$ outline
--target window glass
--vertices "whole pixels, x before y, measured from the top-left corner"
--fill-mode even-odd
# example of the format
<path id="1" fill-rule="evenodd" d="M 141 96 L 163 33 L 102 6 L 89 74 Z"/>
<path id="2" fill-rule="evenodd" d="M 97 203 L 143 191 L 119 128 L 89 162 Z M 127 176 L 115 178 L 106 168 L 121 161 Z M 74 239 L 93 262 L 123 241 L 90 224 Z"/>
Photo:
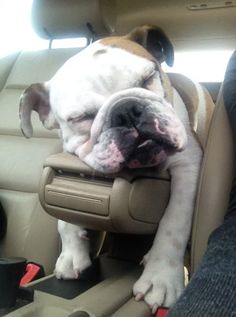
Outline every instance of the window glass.
<path id="1" fill-rule="evenodd" d="M 48 41 L 39 38 L 34 32 L 31 26 L 30 16 L 30 12 L 32 4 L 32 0 L 0 0 L 0 36 L 1 40 L 0 57 L 4 56 L 11 53 L 15 51 L 24 50 L 34 50 L 43 49 L 48 47 Z"/>
<path id="2" fill-rule="evenodd" d="M 0 37 L 1 41 L 0 50 L 0 57 L 2 57 L 12 53 L 16 51 L 25 50 L 34 50 L 47 49 L 49 46 L 49 41 L 40 38 L 34 31 L 31 24 L 31 13 L 30 15 L 33 0 L 0 0 Z M 55 40 L 52 44 L 52 48 L 67 47 L 82 47 L 87 44 L 87 40 L 84 38 L 75 39 Z"/>
<path id="3" fill-rule="evenodd" d="M 197 51 L 179 52 L 175 53 L 175 59 L 173 67 L 169 67 L 164 64 L 163 69 L 170 72 L 174 72 L 181 73 L 194 80 L 201 82 L 222 82 L 224 78 L 225 68 L 226 70 L 227 63 L 233 51 L 227 50 L 220 50 L 218 51 Z"/>
<path id="4" fill-rule="evenodd" d="M 51 48 L 62 48 L 79 47 L 85 47 L 87 44 L 87 39 L 85 38 L 69 38 L 67 39 L 61 39 L 53 40 L 52 43 Z"/>

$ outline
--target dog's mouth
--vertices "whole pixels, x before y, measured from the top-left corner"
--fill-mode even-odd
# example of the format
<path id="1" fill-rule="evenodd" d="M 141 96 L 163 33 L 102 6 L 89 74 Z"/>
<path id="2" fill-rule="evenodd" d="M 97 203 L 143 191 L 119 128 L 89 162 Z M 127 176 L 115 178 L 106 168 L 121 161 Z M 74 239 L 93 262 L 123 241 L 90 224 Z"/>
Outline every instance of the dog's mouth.
<path id="1" fill-rule="evenodd" d="M 154 166 L 159 165 L 165 162 L 168 156 L 175 154 L 178 150 L 175 144 L 169 140 L 165 139 L 148 139 L 144 137 L 140 137 L 138 144 L 132 152 L 127 160 L 126 165 L 130 168 L 138 168 L 143 167 Z"/>
<path id="2" fill-rule="evenodd" d="M 135 168 L 141 168 L 164 165 L 168 157 L 184 149 L 184 142 L 181 143 L 179 138 L 173 134 L 156 132 L 149 124 L 149 128 L 142 131 L 132 128 L 132 129 L 120 127 L 105 130 L 100 135 L 92 149 L 92 150 L 83 160 L 91 167 L 104 173 L 114 173 L 119 172 L 122 168 L 126 167 L 134 169 Z"/>

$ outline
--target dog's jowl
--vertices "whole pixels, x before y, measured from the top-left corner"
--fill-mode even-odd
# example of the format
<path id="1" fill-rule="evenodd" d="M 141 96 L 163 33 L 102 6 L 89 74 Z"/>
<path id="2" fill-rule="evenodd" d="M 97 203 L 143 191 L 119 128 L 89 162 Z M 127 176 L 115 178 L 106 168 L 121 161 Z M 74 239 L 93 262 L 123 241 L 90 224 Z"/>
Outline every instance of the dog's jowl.
<path id="1" fill-rule="evenodd" d="M 171 306 L 182 292 L 184 285 L 183 257 L 189 236 L 202 151 L 189 123 L 188 113 L 184 103 L 176 91 L 171 85 L 167 75 L 162 70 L 160 65 L 164 60 L 169 66 L 173 64 L 174 55 L 172 45 L 162 30 L 156 27 L 144 26 L 135 29 L 126 36 L 106 38 L 95 42 L 68 60 L 49 82 L 33 84 L 24 91 L 20 101 L 20 115 L 22 132 L 28 138 L 32 136 L 31 111 L 37 111 L 44 126 L 48 129 L 60 128 L 63 141 L 64 150 L 76 155 L 91 167 L 104 173 L 112 173 L 120 171 L 124 167 L 135 168 L 159 165 L 171 172 L 171 197 L 155 237 L 152 247 L 144 257 L 144 271 L 133 287 L 133 292 L 136 300 L 144 299 L 154 313 L 158 306 Z M 65 279 L 78 278 L 80 273 L 91 264 L 88 252 L 88 242 L 83 228 L 59 221 L 59 230 L 62 240 L 62 252 L 56 264 L 56 277 Z M 204 94 L 201 90 L 200 86 L 196 86 L 200 102 L 204 103 Z"/>

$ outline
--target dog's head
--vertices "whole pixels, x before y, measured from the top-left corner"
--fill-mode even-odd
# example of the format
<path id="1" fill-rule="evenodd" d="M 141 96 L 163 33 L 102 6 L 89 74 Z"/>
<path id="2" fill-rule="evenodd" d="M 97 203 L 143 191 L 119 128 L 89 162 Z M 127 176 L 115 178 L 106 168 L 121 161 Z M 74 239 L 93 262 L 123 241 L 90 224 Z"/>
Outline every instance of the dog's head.
<path id="1" fill-rule="evenodd" d="M 40 120 L 47 129 L 60 128 L 63 140 L 64 150 L 75 154 L 93 168 L 100 171 L 109 173 L 118 171 L 125 166 L 132 168 L 157 165 L 164 162 L 168 156 L 184 149 L 187 139 L 184 127 L 177 116 L 171 103 L 171 91 L 168 80 L 160 68 L 160 63 L 165 61 L 172 66 L 174 55 L 172 45 L 162 30 L 156 27 L 146 26 L 137 28 L 127 35 L 122 37 L 110 37 L 95 42 L 67 61 L 58 71 L 50 81 L 40 84 L 33 84 L 24 91 L 20 101 L 20 109 L 21 129 L 26 137 L 31 137 L 33 132 L 31 121 L 31 110 L 38 112 Z"/>

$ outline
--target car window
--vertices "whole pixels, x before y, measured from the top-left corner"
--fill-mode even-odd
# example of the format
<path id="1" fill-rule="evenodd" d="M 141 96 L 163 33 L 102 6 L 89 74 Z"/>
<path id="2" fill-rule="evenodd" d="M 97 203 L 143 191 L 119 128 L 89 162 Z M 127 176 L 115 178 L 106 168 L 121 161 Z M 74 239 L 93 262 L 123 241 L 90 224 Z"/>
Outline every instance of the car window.
<path id="1" fill-rule="evenodd" d="M 12 53 L 16 51 L 25 50 L 34 50 L 47 49 L 49 46 L 49 40 L 41 39 L 34 31 L 31 24 L 31 16 L 30 14 L 33 0 L 0 0 L 0 34 L 1 42 L 0 57 L 2 57 Z M 72 39 L 54 40 L 52 44 L 52 48 L 69 47 L 84 47 L 87 43 L 87 39 L 83 38 L 76 38 Z"/>
<path id="2" fill-rule="evenodd" d="M 181 73 L 194 80 L 201 82 L 222 82 L 223 80 L 226 67 L 228 61 L 232 53 L 232 50 L 211 50 L 207 51 L 204 50 L 200 51 L 175 52 L 175 59 L 174 66 L 170 68 L 166 65 L 163 66 L 164 70 L 171 72 Z"/>
<path id="3" fill-rule="evenodd" d="M 0 58 L 15 51 L 26 50 L 32 50 L 47 49 L 49 46 L 49 41 L 40 38 L 34 31 L 31 24 L 30 12 L 33 0 L 0 0 L 0 35 L 1 41 Z M 220 82 L 223 80 L 225 68 L 232 51 L 226 50 L 216 51 L 213 50 L 209 51 L 197 51 L 175 52 L 175 60 L 174 65 L 171 69 L 164 64 L 164 70 L 168 71 L 181 73 L 197 81 L 204 82 Z M 51 48 L 70 47 L 83 47 L 87 45 L 87 39 L 83 38 L 78 38 L 74 39 L 53 40 Z"/>
<path id="4" fill-rule="evenodd" d="M 0 57 L 7 55 L 15 51 L 24 50 L 32 50 L 43 49 L 48 47 L 48 41 L 40 39 L 33 31 L 31 25 L 30 15 L 30 11 L 32 3 L 32 0 L 0 0 L 0 32 L 1 44 Z"/>

